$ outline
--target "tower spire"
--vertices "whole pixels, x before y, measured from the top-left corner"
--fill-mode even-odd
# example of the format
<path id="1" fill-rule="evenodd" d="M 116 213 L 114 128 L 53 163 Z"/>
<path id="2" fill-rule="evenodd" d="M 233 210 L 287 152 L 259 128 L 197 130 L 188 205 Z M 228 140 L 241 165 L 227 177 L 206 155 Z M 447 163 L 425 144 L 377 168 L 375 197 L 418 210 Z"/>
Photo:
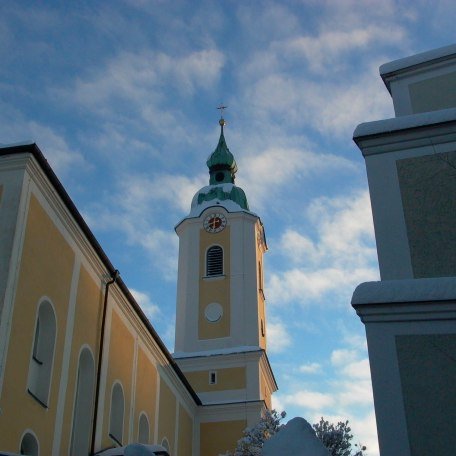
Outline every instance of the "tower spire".
<path id="1" fill-rule="evenodd" d="M 221 103 L 216 109 L 220 110 L 220 117 L 219 124 L 221 127 L 221 135 L 223 135 L 223 129 L 226 124 L 226 122 L 223 116 L 223 111 L 229 107 L 226 106 L 222 104 L 224 103 Z"/>
<path id="2" fill-rule="evenodd" d="M 219 122 L 221 128 L 219 140 L 217 146 L 207 159 L 206 164 L 209 169 L 209 185 L 197 192 L 192 201 L 192 211 L 197 209 L 200 205 L 210 203 L 223 205 L 228 204 L 231 211 L 242 210 L 249 211 L 247 199 L 243 190 L 235 185 L 235 174 L 237 171 L 237 165 L 234 157 L 227 145 L 224 136 L 224 128 L 226 122 L 223 116 L 223 110 L 228 108 L 222 104 L 218 108 L 221 112 L 221 116 Z M 233 202 L 237 206 L 232 206 Z"/>
<path id="3" fill-rule="evenodd" d="M 209 169 L 210 179 L 210 185 L 226 183 L 234 183 L 234 176 L 237 171 L 237 165 L 235 160 L 226 143 L 224 136 L 224 127 L 227 123 L 223 117 L 223 110 L 228 108 L 222 104 L 218 108 L 221 112 L 221 116 L 219 122 L 221 128 L 219 141 L 217 146 L 206 162 Z"/>

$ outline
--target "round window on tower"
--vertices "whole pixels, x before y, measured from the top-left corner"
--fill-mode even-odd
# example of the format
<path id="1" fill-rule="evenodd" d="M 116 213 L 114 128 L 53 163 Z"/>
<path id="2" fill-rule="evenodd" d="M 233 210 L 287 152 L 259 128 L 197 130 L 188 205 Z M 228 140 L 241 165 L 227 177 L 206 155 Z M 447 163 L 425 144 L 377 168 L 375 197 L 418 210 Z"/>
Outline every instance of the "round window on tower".
<path id="1" fill-rule="evenodd" d="M 217 172 L 215 176 L 215 180 L 218 182 L 220 182 L 224 180 L 224 173 L 222 172 Z"/>
<path id="2" fill-rule="evenodd" d="M 209 322 L 213 323 L 217 322 L 222 318 L 223 314 L 223 310 L 222 306 L 218 303 L 213 302 L 207 305 L 204 312 L 205 317 Z"/>

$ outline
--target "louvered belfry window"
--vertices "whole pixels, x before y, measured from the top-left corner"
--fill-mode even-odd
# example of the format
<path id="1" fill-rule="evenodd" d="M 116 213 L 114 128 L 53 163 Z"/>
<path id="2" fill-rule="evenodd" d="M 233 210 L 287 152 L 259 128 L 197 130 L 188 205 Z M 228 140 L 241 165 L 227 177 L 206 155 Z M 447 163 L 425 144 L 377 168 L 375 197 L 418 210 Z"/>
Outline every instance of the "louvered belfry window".
<path id="1" fill-rule="evenodd" d="M 206 276 L 215 276 L 223 274 L 223 249 L 219 246 L 213 246 L 208 249 L 206 257 Z"/>

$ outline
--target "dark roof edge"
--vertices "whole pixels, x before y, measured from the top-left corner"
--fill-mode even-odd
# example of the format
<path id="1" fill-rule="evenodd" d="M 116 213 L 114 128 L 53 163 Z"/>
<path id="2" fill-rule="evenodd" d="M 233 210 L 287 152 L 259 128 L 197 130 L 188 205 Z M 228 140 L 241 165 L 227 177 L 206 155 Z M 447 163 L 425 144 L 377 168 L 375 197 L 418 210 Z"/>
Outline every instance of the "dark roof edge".
<path id="1" fill-rule="evenodd" d="M 267 354 L 266 350 L 262 349 L 263 352 L 269 367 L 271 375 L 275 385 L 276 389 L 276 391 L 280 389 L 279 388 L 273 371 Z"/>
<path id="2" fill-rule="evenodd" d="M 68 194 L 36 143 L 31 143 L 2 147 L 0 145 L 0 156 L 20 154 L 23 153 L 31 153 L 37 161 L 70 212 L 107 269 L 111 277 L 116 270 L 106 254 L 85 221 Z M 161 339 L 121 278 L 116 279 L 117 284 L 135 310 L 172 367 L 190 394 L 197 405 L 202 405 L 201 401 Z"/>
<path id="3" fill-rule="evenodd" d="M 256 400 L 251 400 L 241 401 L 243 400 L 235 401 L 214 403 L 212 403 L 203 404 L 204 409 L 205 408 L 211 407 L 230 406 L 236 406 L 240 404 L 249 404 L 262 403 L 265 408 L 268 408 L 265 401 L 263 399 L 260 399 Z"/>

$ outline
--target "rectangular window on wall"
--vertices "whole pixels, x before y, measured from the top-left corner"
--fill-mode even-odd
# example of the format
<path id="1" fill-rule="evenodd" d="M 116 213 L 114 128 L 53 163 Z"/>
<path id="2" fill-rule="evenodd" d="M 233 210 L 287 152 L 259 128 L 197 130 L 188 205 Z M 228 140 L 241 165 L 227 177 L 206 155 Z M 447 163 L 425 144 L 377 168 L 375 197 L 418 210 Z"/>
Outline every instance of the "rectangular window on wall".
<path id="1" fill-rule="evenodd" d="M 214 385 L 217 384 L 217 372 L 215 371 L 210 371 L 209 374 L 209 383 L 210 385 Z"/>

